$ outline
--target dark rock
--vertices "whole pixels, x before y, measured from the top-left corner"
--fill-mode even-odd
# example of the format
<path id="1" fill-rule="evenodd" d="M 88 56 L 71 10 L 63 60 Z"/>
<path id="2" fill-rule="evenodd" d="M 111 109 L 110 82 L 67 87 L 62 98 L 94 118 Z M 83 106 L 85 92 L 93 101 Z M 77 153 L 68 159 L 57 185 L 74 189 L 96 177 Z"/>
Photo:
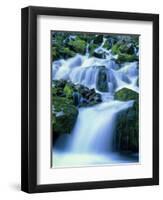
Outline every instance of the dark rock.
<path id="1" fill-rule="evenodd" d="M 99 71 L 97 80 L 96 85 L 97 90 L 99 90 L 101 92 L 108 92 L 108 88 L 109 90 L 108 85 L 108 73 L 106 68 L 104 67 L 106 66 L 99 66 Z"/>
<path id="2" fill-rule="evenodd" d="M 101 51 L 94 51 L 93 56 L 98 58 L 102 58 L 102 59 L 106 58 L 106 55 L 104 51 L 100 50 Z"/>
<path id="3" fill-rule="evenodd" d="M 76 107 L 77 106 L 80 104 L 80 100 L 81 96 L 79 92 L 75 91 L 73 93 L 73 103 Z"/>
<path id="4" fill-rule="evenodd" d="M 116 137 L 115 145 L 116 143 L 116 150 L 120 151 L 121 152 L 134 152 L 138 153 L 139 149 L 139 119 L 138 115 L 139 111 L 138 105 L 138 101 L 136 100 L 134 103 L 133 107 L 119 113 L 118 114 L 116 122 L 117 122 L 116 125 L 115 131 Z"/>
<path id="5" fill-rule="evenodd" d="M 94 42 L 93 40 L 94 44 L 96 44 L 100 45 L 103 41 L 103 35 L 98 35 L 94 38 Z"/>
<path id="6" fill-rule="evenodd" d="M 139 79 L 138 77 L 136 84 L 138 87 L 139 85 Z"/>
<path id="7" fill-rule="evenodd" d="M 77 107 L 90 106 L 100 103 L 102 101 L 101 96 L 100 94 L 96 93 L 95 89 L 90 89 L 80 84 L 75 85 L 70 81 L 60 80 L 56 80 L 58 81 L 53 81 L 52 94 L 52 102 L 55 102 L 56 97 L 65 97 L 67 103 L 68 101 L 71 106 L 71 104 Z M 61 114 L 60 112 L 59 114 Z"/>
<path id="8" fill-rule="evenodd" d="M 94 99 L 95 101 L 100 103 L 101 101 L 102 103 L 102 99 L 100 94 L 96 93 L 96 96 L 95 94 Z"/>
<path id="9" fill-rule="evenodd" d="M 124 151 L 131 152 L 138 152 L 139 150 L 139 94 L 136 92 L 126 88 L 124 88 L 115 93 L 115 99 L 122 101 L 134 100 L 133 106 L 124 111 L 120 112 L 117 117 L 116 124 L 115 132 L 116 136 L 116 143 L 115 141 L 116 146 L 116 150 L 124 152 Z"/>

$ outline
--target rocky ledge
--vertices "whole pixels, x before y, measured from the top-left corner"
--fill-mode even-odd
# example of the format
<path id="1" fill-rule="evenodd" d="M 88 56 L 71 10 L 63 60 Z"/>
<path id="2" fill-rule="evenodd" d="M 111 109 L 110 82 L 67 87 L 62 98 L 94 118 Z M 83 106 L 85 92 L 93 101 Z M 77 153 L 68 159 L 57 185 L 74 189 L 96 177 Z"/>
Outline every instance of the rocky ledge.
<path id="1" fill-rule="evenodd" d="M 120 152 L 128 152 L 137 153 L 139 150 L 139 105 L 139 94 L 136 92 L 132 90 L 125 88 L 122 89 L 116 92 L 115 97 L 116 101 L 117 100 L 123 101 L 134 100 L 133 106 L 124 111 L 120 112 L 117 117 L 117 121 L 115 131 L 116 135 L 115 138 L 116 150 L 118 150 Z"/>
<path id="2" fill-rule="evenodd" d="M 56 80 L 52 82 L 52 120 L 53 132 L 56 134 L 70 133 L 72 130 L 75 124 L 78 114 L 78 108 L 81 107 L 86 107 L 94 105 L 99 103 L 102 102 L 101 96 L 98 92 L 97 94 L 94 89 L 90 89 L 82 85 L 76 84 L 78 85 L 76 85 L 69 81 L 63 80 Z"/>

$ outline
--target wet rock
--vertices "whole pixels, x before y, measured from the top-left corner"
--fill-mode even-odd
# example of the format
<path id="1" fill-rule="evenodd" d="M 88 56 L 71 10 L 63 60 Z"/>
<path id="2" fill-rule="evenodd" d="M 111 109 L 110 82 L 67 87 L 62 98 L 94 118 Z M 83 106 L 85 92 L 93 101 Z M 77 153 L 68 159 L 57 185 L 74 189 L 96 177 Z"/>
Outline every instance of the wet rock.
<path id="1" fill-rule="evenodd" d="M 68 44 L 70 48 L 71 49 L 75 52 L 77 53 L 84 54 L 85 54 L 86 50 L 86 45 L 87 45 L 85 40 L 83 40 L 78 37 L 74 38 L 76 39 L 70 41 Z"/>
<path id="2" fill-rule="evenodd" d="M 75 124 L 77 117 L 78 113 L 78 109 L 72 104 L 72 101 L 70 101 L 66 98 L 62 97 L 55 97 L 55 100 L 53 102 L 53 106 L 54 108 L 52 114 L 52 122 L 53 132 L 57 134 L 60 134 L 67 133 L 67 134 L 71 132 Z"/>
<path id="3" fill-rule="evenodd" d="M 136 82 L 136 85 L 139 86 L 139 77 Z"/>
<path id="4" fill-rule="evenodd" d="M 103 41 L 103 35 L 97 35 L 94 39 L 93 43 L 96 44 L 100 45 Z"/>
<path id="5" fill-rule="evenodd" d="M 55 102 L 56 97 L 65 97 L 66 101 L 67 101 L 71 104 L 78 107 L 89 106 L 91 106 L 99 103 L 102 101 L 101 96 L 100 94 L 96 93 L 95 89 L 90 89 L 80 84 L 78 84 L 76 85 L 69 81 L 62 80 L 58 80 L 53 82 L 52 93 L 52 103 L 53 101 Z"/>
<path id="6" fill-rule="evenodd" d="M 101 92 L 108 92 L 108 73 L 106 68 L 104 67 L 106 66 L 99 66 L 99 70 L 96 86 L 97 90 L 99 90 Z"/>
<path id="7" fill-rule="evenodd" d="M 122 89 L 115 93 L 115 99 L 123 101 L 134 100 L 133 105 L 131 108 L 129 108 L 126 110 L 119 113 L 118 114 L 116 122 L 116 126 L 115 130 L 116 140 L 115 145 L 116 143 L 116 150 L 120 151 L 121 152 L 138 152 L 139 150 L 139 97 L 138 93 L 129 89 L 125 88 Z"/>
<path id="8" fill-rule="evenodd" d="M 75 106 L 79 106 L 80 105 L 80 101 L 81 97 L 80 93 L 75 90 L 73 93 L 73 103 Z"/>
<path id="9" fill-rule="evenodd" d="M 116 60 L 118 60 L 116 61 L 120 63 L 123 62 L 129 62 L 138 61 L 138 57 L 135 53 L 135 48 L 133 44 L 128 42 L 127 40 L 127 42 L 123 40 L 122 41 L 118 41 L 117 43 L 112 46 L 112 53 L 116 55 L 118 55 Z"/>
<path id="10" fill-rule="evenodd" d="M 139 119 L 138 115 L 139 111 L 138 106 L 138 101 L 135 101 L 133 105 L 133 107 L 119 113 L 117 117 L 116 124 L 115 132 L 116 136 L 116 143 L 115 141 L 116 146 L 116 150 L 120 151 L 121 152 L 125 152 L 123 151 L 138 153 L 139 149 Z"/>
<path id="11" fill-rule="evenodd" d="M 100 50 L 101 51 L 94 51 L 93 56 L 98 58 L 102 58 L 102 59 L 106 58 L 106 55 L 104 51 Z"/>
<path id="12" fill-rule="evenodd" d="M 103 47 L 104 48 L 108 50 L 112 49 L 111 48 L 111 41 L 110 43 L 109 39 L 107 39 L 104 44 Z"/>
<path id="13" fill-rule="evenodd" d="M 139 96 L 140 95 L 136 92 L 130 89 L 126 88 L 122 88 L 122 89 L 116 92 L 115 95 L 115 99 L 118 100 L 123 101 L 134 100 L 138 100 Z"/>

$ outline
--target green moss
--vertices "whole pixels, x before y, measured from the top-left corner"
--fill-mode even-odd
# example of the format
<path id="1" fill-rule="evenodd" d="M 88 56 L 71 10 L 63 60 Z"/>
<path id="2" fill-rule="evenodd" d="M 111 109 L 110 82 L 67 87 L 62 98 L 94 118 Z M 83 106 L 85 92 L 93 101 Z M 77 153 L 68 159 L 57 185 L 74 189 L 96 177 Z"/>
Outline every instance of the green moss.
<path id="1" fill-rule="evenodd" d="M 107 71 L 105 67 L 106 66 L 100 66 L 99 73 L 98 74 L 96 86 L 99 91 L 102 92 L 108 92 L 108 82 L 107 75 Z"/>
<path id="2" fill-rule="evenodd" d="M 52 47 L 52 60 L 55 60 L 57 58 L 57 54 L 56 47 Z"/>
<path id="3" fill-rule="evenodd" d="M 61 57 L 65 59 L 71 57 L 75 56 L 75 52 L 71 50 L 67 47 L 63 47 L 65 48 L 60 48 L 59 53 Z"/>
<path id="4" fill-rule="evenodd" d="M 86 42 L 83 40 L 82 40 L 78 37 L 77 36 L 75 40 L 71 40 L 68 44 L 73 51 L 77 53 L 84 54 L 85 54 L 86 48 Z"/>
<path id="5" fill-rule="evenodd" d="M 118 100 L 123 101 L 134 100 L 138 100 L 139 95 L 138 94 L 138 93 L 132 90 L 127 88 L 124 88 L 120 90 L 115 93 L 115 99 Z"/>
<path id="6" fill-rule="evenodd" d="M 120 50 L 119 52 L 119 48 L 121 44 L 117 42 L 117 43 L 113 45 L 111 49 L 113 54 L 119 54 Z"/>
<path id="7" fill-rule="evenodd" d="M 77 117 L 78 113 L 78 109 L 72 104 L 72 101 L 71 101 L 66 98 L 62 97 L 58 97 L 56 96 L 52 103 L 54 109 L 53 110 L 52 117 L 52 121 L 53 133 L 60 134 L 66 133 L 70 133 L 72 130 L 75 124 Z"/>
<path id="8" fill-rule="evenodd" d="M 78 34 L 78 37 L 82 40 L 87 41 L 85 42 L 89 43 L 94 40 L 95 36 L 96 35 L 92 34 L 82 33 L 83 34 Z"/>
<path id="9" fill-rule="evenodd" d="M 118 151 L 125 152 L 123 151 L 132 152 L 138 152 L 139 150 L 139 119 L 138 115 L 139 111 L 138 101 L 136 100 L 134 103 L 133 107 L 121 112 L 118 114 L 116 122 L 117 122 L 115 131 L 116 135 L 116 148 Z"/>
<path id="10" fill-rule="evenodd" d="M 101 45 L 104 37 L 107 38 L 103 47 L 107 49 L 107 50 L 111 49 L 113 54 L 118 55 L 117 58 L 117 62 L 119 63 L 136 61 L 139 59 L 138 58 L 135 54 L 134 50 L 139 48 L 139 37 L 137 36 L 110 35 L 96 34 L 79 33 L 71 32 L 72 33 L 60 32 L 53 32 L 52 37 L 52 60 L 62 59 L 66 59 L 75 56 L 76 53 L 79 53 L 83 55 L 85 54 L 87 44 L 89 44 L 89 54 L 90 56 L 94 56 L 100 58 L 104 58 L 104 55 L 95 52 L 95 49 Z M 72 36 L 74 37 L 69 37 Z"/>
<path id="11" fill-rule="evenodd" d="M 103 49 L 104 48 L 106 48 L 108 51 L 111 47 L 111 46 L 108 40 L 104 43 Z"/>
<path id="12" fill-rule="evenodd" d="M 135 55 L 134 51 L 134 47 L 132 43 L 128 42 L 120 41 L 118 42 L 112 46 L 112 53 L 118 55 L 117 62 L 121 63 L 122 62 L 129 62 L 138 61 L 138 57 L 139 56 Z"/>
<path id="13" fill-rule="evenodd" d="M 132 55 L 124 53 L 125 54 L 119 53 L 118 56 L 117 61 L 120 62 L 129 62 L 138 61 L 138 56 L 137 56 L 133 54 Z"/>
<path id="14" fill-rule="evenodd" d="M 73 88 L 68 84 L 66 84 L 63 91 L 64 91 L 64 95 L 65 94 L 67 98 L 72 98 L 73 94 Z"/>
<path id="15" fill-rule="evenodd" d="M 78 107 L 84 107 L 91 106 L 97 104 L 101 102 L 101 95 L 96 93 L 94 89 L 90 89 L 82 85 L 76 85 L 69 81 L 63 80 L 54 80 L 56 81 L 52 81 L 52 91 L 51 89 L 52 97 L 51 96 L 52 104 L 52 127 L 53 133 L 54 138 L 58 137 L 59 134 L 70 133 L 71 133 L 76 121 L 78 113 Z M 82 101 L 81 99 L 82 96 Z"/>
<path id="16" fill-rule="evenodd" d="M 89 50 L 90 56 L 93 56 L 94 54 L 95 49 L 99 46 L 96 44 L 91 43 L 89 46 Z"/>
<path id="17" fill-rule="evenodd" d="M 123 101 L 134 100 L 133 106 L 130 108 L 126 110 L 119 113 L 117 117 L 117 122 L 115 130 L 116 136 L 116 146 L 117 150 L 121 151 L 125 151 L 138 152 L 139 146 L 139 122 L 138 124 L 139 118 L 139 94 L 136 92 L 126 88 L 124 88 L 115 93 L 115 99 L 118 100 Z"/>

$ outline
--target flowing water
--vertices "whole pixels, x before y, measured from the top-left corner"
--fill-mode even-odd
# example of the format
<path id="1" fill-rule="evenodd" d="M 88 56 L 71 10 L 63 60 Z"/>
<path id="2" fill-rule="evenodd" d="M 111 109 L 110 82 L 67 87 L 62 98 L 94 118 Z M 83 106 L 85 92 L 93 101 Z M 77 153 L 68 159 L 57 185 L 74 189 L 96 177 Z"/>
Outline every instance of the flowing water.
<path id="1" fill-rule="evenodd" d="M 72 81 L 75 84 L 81 84 L 91 89 L 93 88 L 102 95 L 103 102 L 91 107 L 83 108 L 79 108 L 79 112 L 77 120 L 72 133 L 68 134 L 62 134 L 53 147 L 53 167 L 64 167 L 97 165 L 100 164 L 126 163 L 137 161 L 137 156 L 125 156 L 114 152 L 114 147 L 113 143 L 114 137 L 114 131 L 117 113 L 130 107 L 134 104 L 132 100 L 125 102 L 114 100 L 114 96 L 115 92 L 122 88 L 129 88 L 137 92 L 138 92 L 137 82 L 138 74 L 138 63 L 136 62 L 124 63 L 123 66 L 119 67 L 114 60 L 115 56 L 112 55 L 111 52 L 103 48 L 104 41 L 96 50 L 98 52 L 105 52 L 105 58 L 101 59 L 93 57 L 89 57 L 88 49 L 85 56 L 83 56 L 78 54 L 74 57 L 63 61 L 63 59 L 53 62 L 52 67 L 52 80 L 58 80 L 63 79 Z M 99 66 L 105 66 L 107 78 L 108 90 L 107 92 L 100 92 L 97 88 L 97 81 L 100 69 Z"/>

